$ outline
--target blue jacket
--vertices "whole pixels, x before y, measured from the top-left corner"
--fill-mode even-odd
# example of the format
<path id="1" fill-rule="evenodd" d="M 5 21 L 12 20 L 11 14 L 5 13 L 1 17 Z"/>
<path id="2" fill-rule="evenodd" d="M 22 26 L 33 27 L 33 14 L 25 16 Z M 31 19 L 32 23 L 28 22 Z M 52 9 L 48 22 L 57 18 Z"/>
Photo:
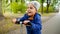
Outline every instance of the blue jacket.
<path id="1" fill-rule="evenodd" d="M 40 24 L 42 24 L 41 19 L 41 18 L 40 14 L 36 13 L 34 16 L 34 19 L 32 20 L 30 20 L 31 26 L 26 26 L 27 32 L 27 34 L 41 34 L 42 25 Z M 20 19 L 19 17 L 20 21 L 28 20 L 29 16 L 26 14 L 21 18 Z"/>

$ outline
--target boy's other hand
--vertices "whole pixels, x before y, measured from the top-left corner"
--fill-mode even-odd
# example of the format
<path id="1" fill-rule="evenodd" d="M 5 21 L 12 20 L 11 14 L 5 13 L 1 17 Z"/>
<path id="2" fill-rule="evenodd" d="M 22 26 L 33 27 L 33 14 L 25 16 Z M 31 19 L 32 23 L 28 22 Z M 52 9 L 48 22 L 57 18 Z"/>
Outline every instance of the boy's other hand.
<path id="1" fill-rule="evenodd" d="M 28 20 L 25 20 L 23 23 L 25 24 L 23 25 L 28 25 L 26 24 L 31 21 Z"/>

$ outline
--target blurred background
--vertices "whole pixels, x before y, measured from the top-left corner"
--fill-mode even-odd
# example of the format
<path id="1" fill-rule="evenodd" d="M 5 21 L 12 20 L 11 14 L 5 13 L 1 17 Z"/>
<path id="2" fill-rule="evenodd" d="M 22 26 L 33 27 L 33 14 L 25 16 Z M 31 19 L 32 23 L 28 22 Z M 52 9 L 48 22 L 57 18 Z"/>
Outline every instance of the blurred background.
<path id="1" fill-rule="evenodd" d="M 42 24 L 42 34 L 60 34 L 60 25 L 59 27 L 60 23 L 60 20 L 59 22 L 60 18 L 60 0 L 0 0 L 0 34 L 20 34 L 20 25 L 18 24 L 14 24 L 12 23 L 12 19 L 15 18 L 21 17 L 25 14 L 27 7 L 27 3 L 29 3 L 31 1 L 38 1 L 40 4 L 41 5 L 38 11 L 39 14 L 41 14 Z M 23 34 L 26 34 L 26 30 L 24 24 L 22 30 L 23 28 Z"/>

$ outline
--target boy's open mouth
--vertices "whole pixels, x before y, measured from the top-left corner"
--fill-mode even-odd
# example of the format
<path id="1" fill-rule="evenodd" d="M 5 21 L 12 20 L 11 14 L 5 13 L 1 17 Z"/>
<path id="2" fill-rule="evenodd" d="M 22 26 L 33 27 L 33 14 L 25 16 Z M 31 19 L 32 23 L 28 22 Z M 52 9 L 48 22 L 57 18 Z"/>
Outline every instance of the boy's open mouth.
<path id="1" fill-rule="evenodd" d="M 30 11 L 28 11 L 28 13 L 33 13 Z"/>
<path id="2" fill-rule="evenodd" d="M 32 12 L 27 12 L 30 13 Z"/>

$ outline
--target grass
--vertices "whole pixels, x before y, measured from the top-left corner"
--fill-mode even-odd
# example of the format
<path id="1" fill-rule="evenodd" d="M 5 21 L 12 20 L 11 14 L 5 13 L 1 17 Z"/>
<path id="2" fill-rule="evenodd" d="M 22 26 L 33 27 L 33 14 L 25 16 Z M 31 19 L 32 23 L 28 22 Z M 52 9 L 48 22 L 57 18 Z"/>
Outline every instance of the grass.
<path id="1" fill-rule="evenodd" d="M 14 17 L 20 17 L 24 15 L 24 13 L 15 14 L 10 12 L 5 12 L 3 15 L 8 18 L 9 16 L 9 18 Z M 51 16 L 57 13 L 44 13 L 40 15 L 43 16 Z"/>
<path id="2" fill-rule="evenodd" d="M 51 16 L 52 16 L 56 14 L 57 13 L 45 13 L 40 15 L 44 16 L 48 16 L 46 17 Z"/>
<path id="3" fill-rule="evenodd" d="M 14 30 L 19 29 L 19 25 L 13 24 L 11 20 L 12 19 L 6 18 L 1 21 L 0 22 L 0 34 L 5 34 L 10 31 Z"/>

